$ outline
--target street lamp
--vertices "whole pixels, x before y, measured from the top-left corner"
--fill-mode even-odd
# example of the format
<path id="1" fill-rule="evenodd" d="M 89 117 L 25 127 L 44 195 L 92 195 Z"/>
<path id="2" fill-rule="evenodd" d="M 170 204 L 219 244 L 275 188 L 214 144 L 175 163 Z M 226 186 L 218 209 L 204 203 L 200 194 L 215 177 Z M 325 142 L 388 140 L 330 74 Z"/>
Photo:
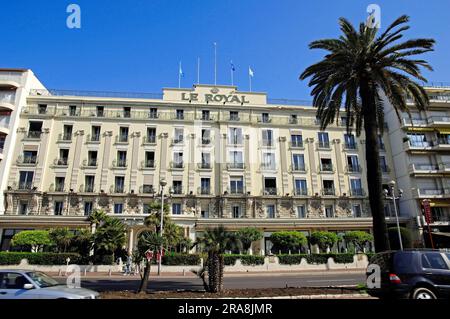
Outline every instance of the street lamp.
<path id="1" fill-rule="evenodd" d="M 397 198 L 394 193 L 395 189 L 395 180 L 394 182 L 393 180 L 389 182 L 390 192 L 391 190 L 391 196 L 388 195 L 389 193 L 387 189 L 384 190 L 385 198 L 388 199 L 392 199 L 393 203 L 396 220 L 398 234 L 399 240 L 400 250 L 403 250 L 403 246 L 402 241 L 400 228 L 398 214 L 397 210 L 396 201 L 397 200 L 401 198 L 403 194 L 403 190 L 399 189 Z"/>
<path id="2" fill-rule="evenodd" d="M 161 195 L 161 205 L 160 224 L 160 235 L 162 238 L 163 234 L 163 223 L 164 203 L 164 188 L 167 184 L 167 183 L 165 179 L 161 179 L 160 181 Z M 159 258 L 158 263 L 158 275 L 161 275 L 162 255 L 163 247 L 163 243 L 161 243 L 160 250 Z"/>

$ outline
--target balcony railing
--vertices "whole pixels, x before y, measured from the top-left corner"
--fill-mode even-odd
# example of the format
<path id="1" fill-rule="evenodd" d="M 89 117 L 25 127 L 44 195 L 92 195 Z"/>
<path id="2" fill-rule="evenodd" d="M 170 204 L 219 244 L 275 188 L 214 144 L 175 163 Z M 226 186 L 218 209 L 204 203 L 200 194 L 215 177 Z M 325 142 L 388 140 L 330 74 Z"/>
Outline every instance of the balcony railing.
<path id="1" fill-rule="evenodd" d="M 439 170 L 439 165 L 433 164 L 428 164 L 415 163 L 411 164 L 412 171 L 435 171 Z"/>
<path id="2" fill-rule="evenodd" d="M 335 189 L 333 188 L 323 188 L 322 191 L 322 195 L 329 196 L 334 196 L 335 194 Z"/>
<path id="3" fill-rule="evenodd" d="M 297 165 L 293 164 L 292 166 L 291 164 L 291 171 L 296 172 L 305 172 L 307 171 L 306 166 L 307 165 Z"/>
<path id="4" fill-rule="evenodd" d="M 440 145 L 450 145 L 450 139 L 446 138 L 440 138 L 438 139 L 437 140 L 437 144 Z"/>
<path id="5" fill-rule="evenodd" d="M 150 185 L 144 185 L 140 187 L 140 193 L 147 194 L 155 194 L 156 192 L 154 188 Z"/>
<path id="6" fill-rule="evenodd" d="M 227 163 L 227 168 L 230 169 L 243 169 L 245 168 L 245 164 L 243 163 L 235 162 L 231 162 L 233 163 Z"/>
<path id="7" fill-rule="evenodd" d="M 358 147 L 357 143 L 345 143 L 344 146 L 345 149 L 348 150 L 357 150 L 358 148 Z"/>
<path id="8" fill-rule="evenodd" d="M 328 142 L 317 142 L 316 144 L 318 148 L 327 149 L 331 148 L 330 147 L 330 143 Z"/>
<path id="9" fill-rule="evenodd" d="M 141 162 L 141 167 L 144 168 L 155 168 L 155 160 L 146 160 Z"/>
<path id="10" fill-rule="evenodd" d="M 278 194 L 278 189 L 273 187 L 264 187 L 263 194 L 264 195 L 269 195 L 274 196 Z"/>
<path id="11" fill-rule="evenodd" d="M 362 170 L 360 165 L 348 165 L 346 168 L 347 172 L 354 173 L 360 173 Z"/>
<path id="12" fill-rule="evenodd" d="M 298 188 L 294 189 L 294 194 L 297 196 L 307 196 L 308 194 L 307 189 L 301 188 Z"/>
<path id="13" fill-rule="evenodd" d="M 16 162 L 17 164 L 22 165 L 33 165 L 37 164 L 37 156 L 28 156 L 22 157 L 24 156 L 19 156 Z"/>
<path id="14" fill-rule="evenodd" d="M 14 104 L 15 102 L 15 95 L 14 93 L 10 93 L 0 92 L 0 103 L 5 103 Z"/>
<path id="15" fill-rule="evenodd" d="M 112 187 L 111 188 L 111 192 L 118 194 L 123 194 L 125 191 L 125 187 L 122 185 L 116 185 Z"/>
<path id="16" fill-rule="evenodd" d="M 409 141 L 409 146 L 413 148 L 418 148 L 429 147 L 433 146 L 433 144 L 432 142 L 424 141 Z"/>
<path id="17" fill-rule="evenodd" d="M 211 138 L 201 138 L 200 141 L 201 145 L 210 145 L 212 141 Z"/>
<path id="18" fill-rule="evenodd" d="M 184 138 L 182 137 L 176 137 L 178 138 L 173 138 L 172 141 L 172 145 L 181 144 L 185 143 L 184 142 Z"/>
<path id="19" fill-rule="evenodd" d="M 181 186 L 176 186 L 172 187 L 173 194 L 178 195 L 184 194 L 183 193 L 183 187 Z"/>
<path id="20" fill-rule="evenodd" d="M 403 124 L 407 126 L 424 126 L 428 125 L 428 121 L 425 119 L 415 119 L 403 118 Z"/>
<path id="21" fill-rule="evenodd" d="M 262 123 L 271 123 L 272 119 L 270 117 L 266 116 L 260 116 L 257 118 L 257 122 Z"/>
<path id="22" fill-rule="evenodd" d="M 112 164 L 113 168 L 126 168 L 127 166 L 127 160 L 124 160 L 120 159 L 118 160 L 113 160 L 113 163 Z"/>
<path id="23" fill-rule="evenodd" d="M 21 190 L 31 190 L 33 186 L 32 182 L 19 182 L 18 189 Z"/>
<path id="24" fill-rule="evenodd" d="M 234 195 L 239 195 L 244 194 L 245 190 L 245 188 L 243 187 L 236 186 L 238 187 L 231 187 L 225 191 L 229 194 Z"/>
<path id="25" fill-rule="evenodd" d="M 289 144 L 290 148 L 303 148 L 304 146 L 303 141 L 291 141 Z"/>
<path id="26" fill-rule="evenodd" d="M 58 141 L 67 142 L 73 141 L 72 140 L 72 134 L 70 133 L 63 133 L 58 135 Z"/>
<path id="27" fill-rule="evenodd" d="M 240 121 L 240 117 L 238 116 L 229 116 L 229 121 Z"/>
<path id="28" fill-rule="evenodd" d="M 89 142 L 100 142 L 100 134 L 93 134 L 95 135 L 88 134 L 86 137 L 86 141 Z"/>
<path id="29" fill-rule="evenodd" d="M 260 142 L 261 147 L 274 147 L 274 140 L 272 139 L 265 139 L 261 140 L 261 144 Z"/>
<path id="30" fill-rule="evenodd" d="M 207 162 L 203 162 L 201 163 L 197 163 L 198 170 L 199 169 L 208 169 L 208 170 L 212 168 L 211 163 Z"/>
<path id="31" fill-rule="evenodd" d="M 7 128 L 9 128 L 10 120 L 10 115 L 5 115 L 7 116 L 0 116 L 0 127 Z"/>
<path id="32" fill-rule="evenodd" d="M 446 124 L 446 125 L 450 124 L 450 117 L 448 116 L 432 116 L 428 118 L 430 119 L 429 120 L 430 124 Z"/>
<path id="33" fill-rule="evenodd" d="M 319 171 L 324 172 L 334 172 L 334 169 L 332 164 L 321 164 L 319 167 Z"/>
<path id="34" fill-rule="evenodd" d="M 145 135 L 144 142 L 146 144 L 156 144 L 156 136 L 154 135 L 147 135 L 146 137 Z"/>
<path id="35" fill-rule="evenodd" d="M 65 191 L 65 187 L 64 183 L 58 183 L 60 184 L 56 184 L 54 190 L 56 192 L 63 192 Z"/>
<path id="36" fill-rule="evenodd" d="M 124 143 L 124 144 L 129 142 L 129 136 L 127 135 L 117 135 L 115 139 L 115 143 L 117 144 L 118 143 Z"/>
<path id="37" fill-rule="evenodd" d="M 94 185 L 85 185 L 84 190 L 85 193 L 93 193 L 94 191 Z"/>
<path id="38" fill-rule="evenodd" d="M 184 167 L 184 162 L 176 162 L 172 161 L 171 163 L 170 161 L 170 167 L 173 169 L 183 169 Z"/>
<path id="39" fill-rule="evenodd" d="M 366 195 L 364 189 L 363 189 L 354 188 L 350 189 L 350 192 L 351 196 L 356 196 L 361 197 L 359 196 L 364 196 Z"/>
<path id="40" fill-rule="evenodd" d="M 203 195 L 210 195 L 211 193 L 211 188 L 209 187 L 199 187 L 198 190 L 198 194 Z"/>
<path id="41" fill-rule="evenodd" d="M 27 138 L 30 139 L 40 139 L 42 134 L 42 132 L 40 131 L 28 131 L 27 134 Z"/>
<path id="42" fill-rule="evenodd" d="M 450 195 L 450 189 L 445 189 L 447 188 L 441 189 L 429 189 L 419 188 L 418 190 L 418 194 L 421 196 L 437 196 Z"/>
<path id="43" fill-rule="evenodd" d="M 68 158 L 58 158 L 60 159 L 55 159 L 54 161 L 54 165 L 57 166 L 68 166 Z"/>
<path id="44" fill-rule="evenodd" d="M 260 169 L 263 170 L 276 170 L 277 168 L 275 164 L 276 163 L 264 163 L 264 162 L 260 164 Z"/>

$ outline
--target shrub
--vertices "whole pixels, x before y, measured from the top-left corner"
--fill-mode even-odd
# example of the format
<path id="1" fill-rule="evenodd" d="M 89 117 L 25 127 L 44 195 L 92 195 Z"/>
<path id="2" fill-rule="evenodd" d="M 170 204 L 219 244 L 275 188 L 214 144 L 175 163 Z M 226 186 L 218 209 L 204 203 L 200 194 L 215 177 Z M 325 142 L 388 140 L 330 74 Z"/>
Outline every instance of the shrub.
<path id="1" fill-rule="evenodd" d="M 398 232 L 397 227 L 389 227 L 388 230 L 390 245 L 391 249 L 397 250 L 400 249 L 399 241 L 398 236 Z M 410 230 L 406 228 L 402 227 L 400 227 L 400 231 L 402 240 L 403 248 L 411 248 L 412 246 L 412 236 Z"/>
<path id="2" fill-rule="evenodd" d="M 38 253 L 24 252 L 0 252 L 0 265 L 18 265 L 22 259 L 27 259 L 29 264 L 36 265 L 65 265 L 68 257 L 70 258 L 70 264 L 82 264 L 83 260 L 79 254 L 73 253 L 44 253 L 36 252 Z"/>
<path id="3" fill-rule="evenodd" d="M 169 253 L 165 255 L 164 255 L 162 259 L 162 264 L 165 265 L 193 265 L 191 266 L 199 265 L 201 264 L 200 255 L 198 254 L 193 254 L 173 253 Z"/>
<path id="4" fill-rule="evenodd" d="M 349 231 L 344 234 L 343 238 L 348 242 L 350 242 L 354 245 L 360 249 L 360 251 L 363 251 L 363 248 L 365 245 L 373 240 L 373 236 L 369 233 L 362 231 Z"/>
<path id="5" fill-rule="evenodd" d="M 224 264 L 227 266 L 231 266 L 235 265 L 236 261 L 240 259 L 242 264 L 247 266 L 262 265 L 264 264 L 264 256 L 254 255 L 249 255 L 229 254 L 225 254 L 224 257 Z"/>
<path id="6" fill-rule="evenodd" d="M 112 265 L 114 262 L 114 256 L 111 254 L 106 254 L 102 255 L 95 255 L 90 257 L 89 260 L 89 261 L 95 265 Z"/>
<path id="7" fill-rule="evenodd" d="M 312 232 L 309 238 L 312 245 L 318 245 L 321 251 L 325 251 L 327 248 L 331 248 L 338 240 L 338 236 L 336 233 L 325 231 L 314 231 L 316 232 Z"/>
<path id="8" fill-rule="evenodd" d="M 354 254 L 309 254 L 311 255 L 305 254 L 294 254 L 290 255 L 286 254 L 278 255 L 277 256 L 279 259 L 280 264 L 286 264 L 291 265 L 296 264 L 300 264 L 303 257 L 310 264 L 326 264 L 330 256 L 335 262 L 340 264 L 345 263 L 352 263 Z"/>
<path id="9" fill-rule="evenodd" d="M 277 251 L 282 250 L 280 251 L 286 252 L 290 250 L 297 250 L 301 247 L 307 243 L 305 235 L 299 232 L 295 231 L 280 231 L 278 232 L 274 232 L 270 237 L 270 239 L 273 244 L 273 250 Z"/>
<path id="10" fill-rule="evenodd" d="M 48 246 L 53 243 L 51 239 L 48 231 L 44 230 L 24 230 L 14 235 L 12 239 L 12 246 L 18 246 L 31 247 L 32 251 L 36 252 L 44 246 Z"/>
<path id="11" fill-rule="evenodd" d="M 252 242 L 259 240 L 264 237 L 263 236 L 263 232 L 259 229 L 252 227 L 245 227 L 247 228 L 243 228 L 238 231 L 237 230 L 237 235 L 241 242 L 244 250 L 247 251 L 250 249 Z"/>

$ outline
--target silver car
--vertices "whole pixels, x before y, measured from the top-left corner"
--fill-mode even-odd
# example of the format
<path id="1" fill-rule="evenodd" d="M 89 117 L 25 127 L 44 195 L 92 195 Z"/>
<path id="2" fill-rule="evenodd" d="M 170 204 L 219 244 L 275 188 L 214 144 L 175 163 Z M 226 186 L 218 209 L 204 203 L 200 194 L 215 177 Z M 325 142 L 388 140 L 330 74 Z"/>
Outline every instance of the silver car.
<path id="1" fill-rule="evenodd" d="M 65 285 L 62 285 L 54 279 L 42 272 L 25 270 L 0 270 L 0 299 L 94 299 L 98 298 L 99 293 L 94 291 L 83 288 L 71 288 Z"/>

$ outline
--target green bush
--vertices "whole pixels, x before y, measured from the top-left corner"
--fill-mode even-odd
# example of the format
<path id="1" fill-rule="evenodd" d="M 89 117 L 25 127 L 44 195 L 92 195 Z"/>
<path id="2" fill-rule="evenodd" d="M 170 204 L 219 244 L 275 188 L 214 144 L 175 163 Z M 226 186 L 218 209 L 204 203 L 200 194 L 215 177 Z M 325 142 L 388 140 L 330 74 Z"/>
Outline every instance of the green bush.
<path id="1" fill-rule="evenodd" d="M 240 259 L 242 264 L 247 266 L 262 265 L 264 264 L 264 256 L 254 255 L 249 255 L 229 254 L 225 254 L 224 257 L 224 264 L 227 266 L 231 266 L 235 265 L 236 261 L 236 260 Z"/>
<path id="2" fill-rule="evenodd" d="M 235 265 L 236 261 L 242 255 L 234 254 L 225 254 L 224 257 L 224 262 L 225 266 L 231 266 Z"/>
<path id="3" fill-rule="evenodd" d="M 326 264 L 330 257 L 334 259 L 335 263 L 341 264 L 344 263 L 353 263 L 353 254 L 309 254 L 311 255 L 305 254 L 290 254 L 292 255 L 285 254 L 280 255 L 276 255 L 279 259 L 280 264 L 286 264 L 291 265 L 296 264 L 300 264 L 303 257 L 310 264 Z"/>
<path id="4" fill-rule="evenodd" d="M 198 254 L 194 254 L 174 253 L 169 253 L 165 255 L 164 255 L 162 259 L 162 264 L 165 265 L 175 265 L 173 266 L 182 265 L 193 265 L 191 266 L 199 265 L 201 264 L 200 255 Z"/>
<path id="5" fill-rule="evenodd" d="M 0 265 L 18 265 L 22 259 L 27 259 L 29 264 L 36 265 L 65 265 L 67 257 L 71 258 L 70 259 L 70 264 L 82 264 L 83 260 L 79 254 L 73 253 L 44 253 L 36 252 L 38 253 L 24 252 L 0 252 Z"/>
<path id="6" fill-rule="evenodd" d="M 89 258 L 89 262 L 95 265 L 111 265 L 115 262 L 114 261 L 113 255 L 107 254 L 103 254 L 105 255 L 95 255 Z M 84 260 L 84 263 L 86 263 L 86 260 Z"/>
<path id="7" fill-rule="evenodd" d="M 301 247 L 307 243 L 306 235 L 297 231 L 280 231 L 272 233 L 270 239 L 273 244 L 273 250 L 276 251 L 288 252 L 289 250 L 298 251 Z"/>

